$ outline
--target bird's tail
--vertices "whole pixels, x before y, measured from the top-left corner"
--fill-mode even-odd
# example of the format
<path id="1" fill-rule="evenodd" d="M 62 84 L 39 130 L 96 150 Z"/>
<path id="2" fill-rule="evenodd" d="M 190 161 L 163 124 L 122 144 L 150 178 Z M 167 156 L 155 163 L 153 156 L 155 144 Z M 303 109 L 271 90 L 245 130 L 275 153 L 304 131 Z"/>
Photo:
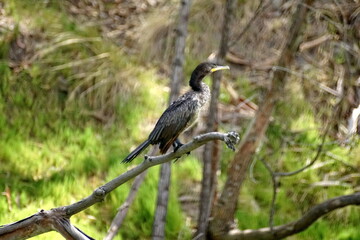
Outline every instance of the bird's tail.
<path id="1" fill-rule="evenodd" d="M 150 141 L 148 140 L 145 141 L 141 144 L 126 157 L 122 162 L 123 163 L 128 163 L 130 162 L 135 158 L 144 150 L 150 145 Z"/>

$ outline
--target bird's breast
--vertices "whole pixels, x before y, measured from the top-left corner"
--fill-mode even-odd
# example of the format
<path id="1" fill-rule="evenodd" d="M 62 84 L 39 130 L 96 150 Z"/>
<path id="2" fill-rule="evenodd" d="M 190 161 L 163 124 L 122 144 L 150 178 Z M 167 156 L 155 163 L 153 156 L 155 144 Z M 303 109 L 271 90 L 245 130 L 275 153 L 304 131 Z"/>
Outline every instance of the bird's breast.
<path id="1" fill-rule="evenodd" d="M 197 121 L 201 112 L 206 110 L 207 109 L 210 98 L 210 91 L 209 87 L 205 84 L 203 84 L 202 89 L 202 91 L 198 92 L 192 96 L 192 104 L 189 105 L 190 108 L 187 110 L 191 113 L 189 117 L 189 120 L 186 125 L 186 129 L 188 129 L 192 127 Z"/>

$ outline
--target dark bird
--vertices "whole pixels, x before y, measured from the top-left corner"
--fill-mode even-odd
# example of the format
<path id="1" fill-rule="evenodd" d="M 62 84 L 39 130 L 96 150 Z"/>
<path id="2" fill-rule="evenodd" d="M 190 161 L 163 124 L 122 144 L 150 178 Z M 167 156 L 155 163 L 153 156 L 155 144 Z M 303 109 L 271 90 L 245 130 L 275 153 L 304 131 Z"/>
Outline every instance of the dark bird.
<path id="1" fill-rule="evenodd" d="M 141 144 L 125 158 L 122 162 L 125 163 L 131 162 L 136 157 L 151 144 L 154 145 L 159 144 L 160 153 L 163 154 L 167 152 L 172 144 L 175 152 L 182 145 L 178 138 L 179 134 L 181 133 L 193 124 L 197 118 L 201 109 L 203 108 L 210 99 L 210 89 L 202 80 L 207 74 L 220 70 L 229 69 L 229 66 L 221 66 L 214 63 L 205 62 L 198 65 L 192 73 L 189 83 L 191 89 L 172 103 L 163 113 L 146 141 Z"/>

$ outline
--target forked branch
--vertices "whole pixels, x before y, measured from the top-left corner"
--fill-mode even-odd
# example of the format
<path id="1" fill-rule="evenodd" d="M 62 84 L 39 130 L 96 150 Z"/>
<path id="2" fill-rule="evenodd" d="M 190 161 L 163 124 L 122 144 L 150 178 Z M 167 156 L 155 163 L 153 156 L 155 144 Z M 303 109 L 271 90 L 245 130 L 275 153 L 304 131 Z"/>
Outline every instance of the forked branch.
<path id="1" fill-rule="evenodd" d="M 181 147 L 175 152 L 170 153 L 158 156 L 146 156 L 144 161 L 140 164 L 100 187 L 95 190 L 91 195 L 73 204 L 52 209 L 48 211 L 43 210 L 31 216 L 11 224 L 0 226 L 0 239 L 5 240 L 9 240 L 24 239 L 39 235 L 51 231 L 57 231 L 64 237 L 67 239 L 82 239 L 87 240 L 92 238 L 88 236 L 80 230 L 72 225 L 69 220 L 71 216 L 80 212 L 99 202 L 103 201 L 106 195 L 118 187 L 141 173 L 150 167 L 174 160 L 179 158 L 183 155 L 201 146 L 210 141 L 217 140 L 224 141 L 229 148 L 234 149 L 239 140 L 239 135 L 235 132 L 223 133 L 215 132 L 211 132 L 194 137 L 193 141 L 186 144 Z"/>

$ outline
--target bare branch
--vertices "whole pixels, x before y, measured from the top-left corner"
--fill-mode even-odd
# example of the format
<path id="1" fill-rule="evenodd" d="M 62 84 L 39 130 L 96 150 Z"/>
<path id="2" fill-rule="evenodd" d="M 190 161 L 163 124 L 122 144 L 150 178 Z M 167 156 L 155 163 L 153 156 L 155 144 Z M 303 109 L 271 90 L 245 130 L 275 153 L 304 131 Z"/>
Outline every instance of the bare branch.
<path id="1" fill-rule="evenodd" d="M 239 139 L 239 135 L 235 132 L 222 133 L 216 132 L 211 132 L 194 137 L 193 141 L 183 145 L 177 151 L 158 156 L 145 156 L 145 160 L 140 164 L 100 187 L 95 190 L 91 195 L 73 204 L 52 209 L 48 211 L 43 210 L 27 218 L 11 224 L 0 226 L 0 238 L 3 240 L 25 239 L 31 237 L 54 230 L 60 233 L 68 239 L 92 239 L 75 227 L 70 224 L 69 219 L 71 216 L 84 210 L 95 204 L 95 203 L 103 201 L 106 195 L 124 183 L 151 167 L 157 165 L 176 159 L 210 141 L 217 140 L 224 141 L 229 148 L 234 149 L 234 145 L 238 143 Z"/>
<path id="2" fill-rule="evenodd" d="M 173 152 L 158 156 L 145 156 L 144 162 L 128 171 L 95 190 L 92 195 L 78 202 L 73 204 L 66 207 L 66 213 L 70 216 L 79 212 L 87 208 L 95 203 L 104 200 L 105 195 L 117 188 L 117 187 L 131 179 L 150 167 L 164 163 L 179 158 L 183 155 L 193 150 L 209 141 L 216 140 L 220 140 L 224 141 L 230 148 L 237 142 L 238 138 L 238 134 L 234 132 L 230 132 L 226 134 L 216 132 L 212 132 L 197 136 L 189 143 L 184 145 L 175 152 Z"/>

